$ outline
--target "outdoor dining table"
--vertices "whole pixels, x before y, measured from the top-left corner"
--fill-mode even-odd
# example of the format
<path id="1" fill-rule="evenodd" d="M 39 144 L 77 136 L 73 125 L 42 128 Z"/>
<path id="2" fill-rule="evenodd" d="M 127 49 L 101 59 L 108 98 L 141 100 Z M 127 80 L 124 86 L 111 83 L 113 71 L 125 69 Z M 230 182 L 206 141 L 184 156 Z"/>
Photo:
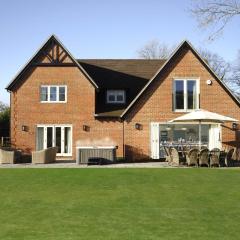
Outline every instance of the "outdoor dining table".
<path id="1" fill-rule="evenodd" d="M 181 159 L 181 162 L 184 163 L 186 162 L 186 158 L 187 152 L 191 149 L 195 148 L 199 149 L 199 144 L 195 143 L 164 143 L 166 144 L 161 144 L 162 147 L 172 147 L 176 148 L 178 152 Z M 220 166 L 225 166 L 225 158 L 227 153 L 225 151 L 221 150 L 220 151 L 219 160 Z M 207 147 L 207 144 L 201 144 L 201 147 Z M 209 163 L 210 161 L 211 152 L 209 149 Z M 186 149 L 186 147 L 189 147 L 189 149 Z M 199 152 L 198 157 L 199 159 L 199 156 L 200 152 Z"/>

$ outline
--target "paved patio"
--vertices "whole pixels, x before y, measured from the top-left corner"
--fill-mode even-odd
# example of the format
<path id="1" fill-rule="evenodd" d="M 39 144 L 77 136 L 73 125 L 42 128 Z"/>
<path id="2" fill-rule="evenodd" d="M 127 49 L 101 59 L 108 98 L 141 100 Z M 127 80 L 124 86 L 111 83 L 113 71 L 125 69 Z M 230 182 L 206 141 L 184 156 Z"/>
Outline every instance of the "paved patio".
<path id="1" fill-rule="evenodd" d="M 32 164 L 28 163 L 24 164 L 0 164 L 0 168 L 174 168 L 171 166 L 169 166 L 167 162 L 149 162 L 145 163 L 127 163 L 104 165 L 88 165 L 84 164 L 78 165 L 75 163 L 61 163 L 43 164 Z"/>

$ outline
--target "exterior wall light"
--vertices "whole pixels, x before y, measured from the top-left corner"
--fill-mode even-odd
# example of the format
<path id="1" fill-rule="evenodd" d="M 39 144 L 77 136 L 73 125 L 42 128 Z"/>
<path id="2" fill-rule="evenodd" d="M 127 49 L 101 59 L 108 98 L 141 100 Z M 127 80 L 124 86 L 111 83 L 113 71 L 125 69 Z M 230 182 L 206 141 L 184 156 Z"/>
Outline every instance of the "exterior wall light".
<path id="1" fill-rule="evenodd" d="M 90 131 L 90 127 L 86 125 L 83 125 L 83 131 L 89 132 Z"/>
<path id="2" fill-rule="evenodd" d="M 238 124 L 236 123 L 232 123 L 232 128 L 233 130 L 237 130 L 238 128 Z"/>
<path id="3" fill-rule="evenodd" d="M 138 123 L 135 124 L 135 129 L 140 130 L 142 129 L 142 125 Z"/>
<path id="4" fill-rule="evenodd" d="M 212 80 L 208 80 L 206 81 L 207 85 L 212 85 Z"/>
<path id="5" fill-rule="evenodd" d="M 27 132 L 28 132 L 29 129 L 28 128 L 26 125 L 22 125 L 22 131 Z"/>

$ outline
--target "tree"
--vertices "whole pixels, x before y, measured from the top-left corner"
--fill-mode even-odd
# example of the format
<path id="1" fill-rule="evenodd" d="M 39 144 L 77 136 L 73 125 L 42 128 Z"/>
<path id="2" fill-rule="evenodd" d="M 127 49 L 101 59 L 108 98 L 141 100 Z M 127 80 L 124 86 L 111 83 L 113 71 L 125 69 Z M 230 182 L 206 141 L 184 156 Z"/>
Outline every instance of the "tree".
<path id="1" fill-rule="evenodd" d="M 239 49 L 237 59 L 235 61 L 232 65 L 232 73 L 230 79 L 231 88 L 232 88 L 234 92 L 239 98 L 240 100 L 240 51 Z"/>
<path id="2" fill-rule="evenodd" d="M 9 137 L 10 129 L 10 108 L 5 104 L 1 102 L 0 103 L 0 137 Z"/>
<path id="3" fill-rule="evenodd" d="M 158 40 L 153 40 L 149 42 L 138 51 L 138 55 L 140 58 L 149 59 L 161 59 L 168 58 L 172 51 L 173 51 L 173 47 L 170 47 L 165 44 L 160 43 Z M 230 74 L 230 64 L 226 62 L 223 58 L 216 53 L 214 53 L 206 49 L 200 49 L 198 50 L 201 56 L 206 60 L 213 70 L 219 77 L 221 80 L 225 80 L 226 82 L 229 72 Z"/>
<path id="4" fill-rule="evenodd" d="M 137 51 L 138 55 L 139 58 L 148 59 L 164 59 L 168 58 L 172 50 L 172 48 L 171 48 L 165 44 L 160 42 L 159 40 L 152 40 L 147 43 L 147 44 Z"/>
<path id="5" fill-rule="evenodd" d="M 0 112 L 1 112 L 8 108 L 8 106 L 2 102 L 0 100 Z"/>
<path id="6" fill-rule="evenodd" d="M 224 60 L 221 56 L 206 49 L 204 49 L 200 48 L 198 51 L 203 59 L 206 60 L 209 65 L 212 69 L 217 75 L 221 80 L 226 81 L 228 80 L 231 69 L 230 64 Z"/>
<path id="7" fill-rule="evenodd" d="M 226 26 L 234 17 L 239 16 L 240 16 L 240 0 L 205 0 L 197 1 L 195 0 L 193 6 L 190 10 L 194 17 L 196 18 L 200 28 L 206 29 L 210 28 L 211 32 L 209 35 L 209 40 L 213 40 L 221 34 Z"/>

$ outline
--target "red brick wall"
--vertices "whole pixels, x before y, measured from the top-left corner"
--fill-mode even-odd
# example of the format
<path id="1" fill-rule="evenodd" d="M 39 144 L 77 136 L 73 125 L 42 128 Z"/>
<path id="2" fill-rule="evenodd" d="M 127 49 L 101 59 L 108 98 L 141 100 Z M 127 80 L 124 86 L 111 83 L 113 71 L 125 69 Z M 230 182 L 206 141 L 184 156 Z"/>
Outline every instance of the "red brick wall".
<path id="1" fill-rule="evenodd" d="M 225 91 L 216 80 L 190 50 L 184 49 L 168 66 L 166 71 L 158 77 L 142 96 L 126 116 L 125 125 L 125 151 L 128 158 L 140 159 L 141 158 L 148 158 L 150 155 L 150 122 L 166 122 L 185 113 L 176 113 L 172 111 L 172 94 L 173 78 L 200 78 L 200 107 L 207 110 L 232 117 L 240 120 L 240 108 Z M 226 124 L 223 128 L 223 143 L 231 147 L 235 143 L 236 137 L 236 132 L 231 130 L 231 124 Z M 143 126 L 142 130 L 135 130 L 135 123 L 139 123 Z M 206 84 L 206 80 L 212 79 L 213 84 L 210 86 Z"/>
<path id="2" fill-rule="evenodd" d="M 22 85 L 15 89 L 11 94 L 11 134 L 12 142 L 16 147 L 28 152 L 35 150 L 36 136 L 36 124 L 72 124 L 73 128 L 73 160 L 75 156 L 76 141 L 81 140 L 102 141 L 106 138 L 118 145 L 117 156 L 122 157 L 125 151 L 128 158 L 136 159 L 149 158 L 150 154 L 150 129 L 149 127 L 151 122 L 164 122 L 179 116 L 184 113 L 176 113 L 172 111 L 172 84 L 174 78 L 200 78 L 200 102 L 201 108 L 236 118 L 240 120 L 240 112 L 239 107 L 224 90 L 217 81 L 205 68 L 189 49 L 185 49 L 169 65 L 166 71 L 158 77 L 129 112 L 126 116 L 124 123 L 118 120 L 104 119 L 106 120 L 99 120 L 94 118 L 95 108 L 95 89 L 88 80 L 77 67 L 37 67 L 27 74 L 23 80 Z M 40 103 L 39 89 L 42 84 L 66 84 L 68 89 L 67 103 Z M 232 124 L 228 124 L 223 130 L 223 141 L 228 145 L 232 145 L 236 138 L 236 133 L 229 128 Z M 142 130 L 135 130 L 135 123 L 139 123 L 143 126 Z M 29 127 L 29 131 L 24 133 L 21 129 L 22 124 Z M 85 132 L 82 128 L 83 124 L 90 127 L 90 132 Z M 206 84 L 206 79 L 211 79 L 214 83 L 210 86 Z"/>
<path id="3" fill-rule="evenodd" d="M 100 140 L 106 138 L 118 145 L 117 155 L 122 158 L 123 154 L 122 129 L 123 125 L 120 121 L 107 119 L 108 120 L 97 120 L 94 118 L 95 108 L 95 90 L 89 81 L 80 71 L 77 67 L 36 67 L 31 73 L 27 75 L 27 79 L 23 81 L 22 85 L 11 94 L 11 107 L 12 111 L 11 118 L 11 136 L 13 145 L 28 152 L 35 150 L 36 136 L 36 124 L 72 124 L 73 130 L 73 158 L 75 158 L 76 148 L 75 150 L 77 140 Z M 49 85 L 51 84 L 60 85 L 67 85 L 67 103 L 40 103 L 40 85 Z M 29 131 L 24 133 L 21 129 L 22 124 L 28 126 Z M 83 131 L 83 125 L 86 125 L 90 127 L 90 132 Z"/>

